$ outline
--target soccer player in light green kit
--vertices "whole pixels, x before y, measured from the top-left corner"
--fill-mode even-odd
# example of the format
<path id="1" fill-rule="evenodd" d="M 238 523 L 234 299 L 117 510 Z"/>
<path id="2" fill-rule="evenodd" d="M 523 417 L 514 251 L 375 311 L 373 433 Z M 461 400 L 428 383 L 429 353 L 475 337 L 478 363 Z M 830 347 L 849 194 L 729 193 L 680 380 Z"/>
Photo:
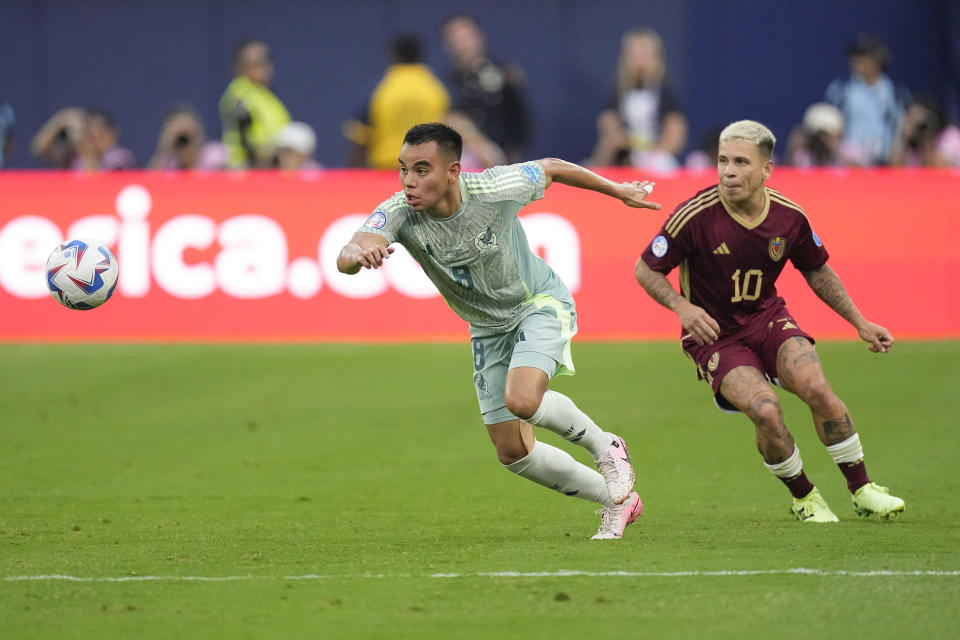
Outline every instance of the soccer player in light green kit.
<path id="1" fill-rule="evenodd" d="M 644 505 L 634 489 L 635 475 L 624 439 L 602 430 L 567 397 L 547 388 L 552 376 L 574 374 L 569 344 L 577 329 L 574 299 L 563 282 L 530 248 L 516 214 L 523 206 L 543 197 L 545 189 L 553 182 L 595 191 L 622 200 L 627 206 L 659 210 L 661 205 L 645 201 L 654 186 L 648 182 L 615 183 L 577 165 L 554 158 L 492 168 L 480 173 L 461 173 L 462 138 L 454 129 L 439 123 L 418 124 L 407 132 L 398 159 L 403 190 L 379 205 L 342 250 L 336 262 L 340 272 L 352 274 L 363 268 L 379 268 L 395 249 L 390 244 L 400 242 L 419 263 L 451 308 L 470 325 L 475 383 L 482 416 L 501 463 L 512 472 L 553 490 L 601 504 L 601 525 L 593 539 L 620 539 L 626 526 L 638 518 Z M 563 450 L 536 440 L 532 425 L 543 427 L 589 450 L 600 473 L 580 463 Z"/>

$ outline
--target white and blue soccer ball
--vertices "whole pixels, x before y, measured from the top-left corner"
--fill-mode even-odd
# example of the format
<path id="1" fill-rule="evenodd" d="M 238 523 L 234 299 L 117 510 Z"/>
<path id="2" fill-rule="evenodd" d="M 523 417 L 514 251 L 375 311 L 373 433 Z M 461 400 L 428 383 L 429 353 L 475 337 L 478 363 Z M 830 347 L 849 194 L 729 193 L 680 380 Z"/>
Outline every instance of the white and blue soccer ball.
<path id="1" fill-rule="evenodd" d="M 99 307 L 111 297 L 116 288 L 119 272 L 117 260 L 107 247 L 92 239 L 82 238 L 61 243 L 50 255 L 46 263 L 46 278 L 49 289 L 54 298 L 63 305 L 71 309 L 87 310 Z"/>

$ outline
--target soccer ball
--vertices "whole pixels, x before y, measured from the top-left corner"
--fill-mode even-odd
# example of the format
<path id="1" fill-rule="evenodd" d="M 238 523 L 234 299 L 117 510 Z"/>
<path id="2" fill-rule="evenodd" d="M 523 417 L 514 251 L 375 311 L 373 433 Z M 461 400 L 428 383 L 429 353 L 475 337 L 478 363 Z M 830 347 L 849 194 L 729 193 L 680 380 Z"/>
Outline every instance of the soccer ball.
<path id="1" fill-rule="evenodd" d="M 107 247 L 91 239 L 84 238 L 71 240 L 61 244 L 51 253 L 46 263 L 46 276 L 48 287 L 54 298 L 63 305 L 71 309 L 88 310 L 100 306 L 110 298 L 116 288 L 119 272 L 117 260 Z"/>

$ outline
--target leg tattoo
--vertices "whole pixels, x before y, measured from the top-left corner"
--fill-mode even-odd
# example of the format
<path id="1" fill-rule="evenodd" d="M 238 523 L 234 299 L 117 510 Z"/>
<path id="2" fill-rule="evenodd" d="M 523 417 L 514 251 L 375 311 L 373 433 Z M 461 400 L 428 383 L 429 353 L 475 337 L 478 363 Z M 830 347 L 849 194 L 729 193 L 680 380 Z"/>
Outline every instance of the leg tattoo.
<path id="1" fill-rule="evenodd" d="M 842 418 L 834 420 L 825 420 L 822 424 L 824 435 L 829 439 L 833 441 L 839 442 L 853 435 L 854 431 L 852 420 L 847 412 Z"/>
<path id="2" fill-rule="evenodd" d="M 782 387 L 791 391 L 796 388 L 797 373 L 805 367 L 818 364 L 819 359 L 815 350 L 806 338 L 799 336 L 795 336 L 781 346 L 777 355 L 777 375 Z"/>

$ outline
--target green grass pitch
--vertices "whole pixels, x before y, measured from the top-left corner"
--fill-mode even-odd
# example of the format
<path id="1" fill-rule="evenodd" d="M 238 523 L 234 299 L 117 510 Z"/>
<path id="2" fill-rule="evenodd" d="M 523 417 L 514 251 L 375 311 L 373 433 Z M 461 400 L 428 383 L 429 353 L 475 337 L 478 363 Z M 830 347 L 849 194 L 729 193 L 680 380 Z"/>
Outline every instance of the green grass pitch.
<path id="1" fill-rule="evenodd" d="M 801 449 L 808 474 L 842 520 L 838 525 L 802 525 L 788 514 L 789 494 L 762 466 L 747 419 L 719 413 L 675 344 L 574 344 L 578 375 L 554 382 L 604 427 L 620 432 L 630 444 L 646 512 L 618 543 L 589 541 L 599 523 L 592 504 L 549 492 L 500 469 L 479 418 L 471 378 L 471 354 L 467 342 L 459 345 L 0 345 L 0 638 L 657 638 L 953 637 L 960 622 L 960 342 L 901 342 L 886 357 L 872 354 L 860 343 L 823 343 L 818 347 L 827 373 L 860 429 L 871 477 L 907 500 L 907 513 L 890 524 L 856 518 L 841 475 L 818 442 L 805 406 L 783 393 L 785 414 Z M 589 462 L 586 452 L 538 429 L 538 436 Z"/>

